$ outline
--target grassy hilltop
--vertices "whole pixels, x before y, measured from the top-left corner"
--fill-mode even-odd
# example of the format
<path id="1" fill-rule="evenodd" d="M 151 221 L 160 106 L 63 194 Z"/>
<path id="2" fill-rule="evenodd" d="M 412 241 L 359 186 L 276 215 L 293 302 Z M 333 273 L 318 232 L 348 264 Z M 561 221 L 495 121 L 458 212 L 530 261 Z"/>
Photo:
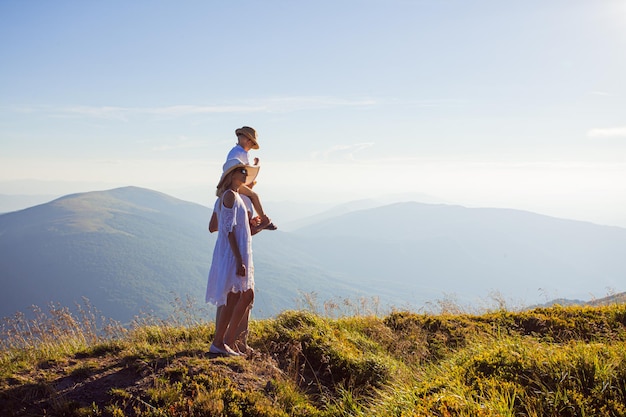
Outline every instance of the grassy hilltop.
<path id="1" fill-rule="evenodd" d="M 251 358 L 211 358 L 206 354 L 213 336 L 214 324 L 187 320 L 175 322 L 140 320 L 130 329 L 98 321 L 88 308 L 75 314 L 56 306 L 33 322 L 17 317 L 5 323 L 0 368 L 0 416 L 56 415 L 61 416 L 595 416 L 626 416 L 626 303 L 604 306 L 579 306 L 540 308 L 524 312 L 494 311 L 481 314 L 422 314 L 394 312 L 382 317 L 362 312 L 338 317 L 306 311 L 286 311 L 274 318 L 251 322 L 251 344 L 257 351 Z"/>

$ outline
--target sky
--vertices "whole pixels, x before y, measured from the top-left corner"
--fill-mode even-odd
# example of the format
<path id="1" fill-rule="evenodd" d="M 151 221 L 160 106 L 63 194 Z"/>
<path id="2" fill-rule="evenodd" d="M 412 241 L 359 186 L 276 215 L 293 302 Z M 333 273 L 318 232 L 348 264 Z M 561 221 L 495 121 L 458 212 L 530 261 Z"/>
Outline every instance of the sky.
<path id="1" fill-rule="evenodd" d="M 90 2 L 0 0 L 0 194 L 63 194 L 132 185 L 149 188 L 212 207 L 215 187 L 226 155 L 236 140 L 234 129 L 246 125 L 258 130 L 260 149 L 250 153 L 262 162 L 256 190 L 263 201 L 337 204 L 360 198 L 416 198 L 474 207 L 516 208 L 554 216 L 626 228 L 626 0 L 534 0 L 522 1 L 480 0 L 442 0 L 194 1 L 151 0 Z"/>

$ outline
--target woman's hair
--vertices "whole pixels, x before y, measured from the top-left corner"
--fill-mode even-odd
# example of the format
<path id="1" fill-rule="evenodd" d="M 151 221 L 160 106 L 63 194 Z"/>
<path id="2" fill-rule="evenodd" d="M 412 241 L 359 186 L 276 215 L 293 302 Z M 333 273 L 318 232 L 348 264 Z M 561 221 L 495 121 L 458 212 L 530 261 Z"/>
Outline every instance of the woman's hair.
<path id="1" fill-rule="evenodd" d="M 232 175 L 234 171 L 230 171 L 217 186 L 216 195 L 217 197 L 221 197 L 224 193 L 224 192 L 230 188 L 232 180 Z"/>

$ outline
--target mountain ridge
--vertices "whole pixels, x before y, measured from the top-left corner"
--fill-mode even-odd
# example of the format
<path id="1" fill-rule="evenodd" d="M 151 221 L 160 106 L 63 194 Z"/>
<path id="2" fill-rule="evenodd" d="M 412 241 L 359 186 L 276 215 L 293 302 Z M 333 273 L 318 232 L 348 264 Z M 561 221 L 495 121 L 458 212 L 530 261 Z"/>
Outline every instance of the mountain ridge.
<path id="1" fill-rule="evenodd" d="M 155 201 L 177 204 L 166 195 L 135 187 L 127 187 L 110 191 L 82 193 L 65 196 L 48 203 L 0 216 L 0 248 L 3 254 L 0 263 L 3 283 L 8 290 L 2 297 L 2 303 L 20 311 L 31 304 L 45 304 L 50 301 L 71 305 L 85 296 L 110 317 L 126 321 L 144 309 L 168 310 L 168 304 L 172 299 L 170 292 L 182 289 L 196 292 L 202 289 L 199 278 L 210 260 L 195 248 L 199 243 L 210 247 L 211 236 L 184 218 L 173 219 L 166 205 L 154 205 Z M 184 203 L 182 213 L 209 220 L 210 212 L 207 208 L 191 203 Z M 172 247 L 162 243 L 162 235 L 175 235 L 176 246 Z M 194 251 L 195 255 L 188 259 L 184 251 Z M 147 202 L 149 210 L 136 198 L 142 198 Z M 25 294 L 33 295 L 30 302 Z M 149 292 L 140 288 L 151 287 Z"/>
<path id="2" fill-rule="evenodd" d="M 410 202 L 358 211 L 323 221 L 313 226 L 295 230 L 296 234 L 329 239 L 320 247 L 312 250 L 325 251 L 330 260 L 343 246 L 367 247 L 381 241 L 386 243 L 380 247 L 388 261 L 399 263 L 410 259 L 411 267 L 418 271 L 417 275 L 426 276 L 433 271 L 439 271 L 438 285 L 443 286 L 448 277 L 454 277 L 444 291 L 471 291 L 470 286 L 464 287 L 463 280 L 457 280 L 465 273 L 466 282 L 490 277 L 492 289 L 499 289 L 499 279 L 535 282 L 538 289 L 544 281 L 549 282 L 551 274 L 569 274 L 569 281 L 561 280 L 561 287 L 581 285 L 596 272 L 607 272 L 612 277 L 606 280 L 606 287 L 616 287 L 620 273 L 609 272 L 612 267 L 624 272 L 625 266 L 618 249 L 626 247 L 626 229 L 613 226 L 599 226 L 591 223 L 553 218 L 529 212 L 507 209 L 464 208 L 460 206 L 435 205 Z M 374 278 L 384 273 L 384 269 L 371 265 L 360 271 L 362 276 Z M 345 259 L 346 264 L 357 265 L 357 258 Z M 335 259 L 335 266 L 339 267 L 339 260 Z M 455 261 L 463 267 L 455 268 Z M 371 230 L 377 231 L 374 238 Z"/>
<path id="3" fill-rule="evenodd" d="M 495 290 L 509 297 L 522 297 L 513 304 L 540 304 L 539 292 L 555 294 L 554 298 L 580 299 L 617 288 L 626 271 L 620 248 L 626 247 L 626 229 L 562 219 L 509 209 L 470 209 L 459 206 L 406 202 L 343 213 L 291 232 L 277 231 L 259 233 L 253 240 L 257 286 L 254 314 L 267 317 L 296 306 L 300 299 L 313 296 L 319 303 L 339 299 L 377 298 L 382 308 L 403 307 L 418 309 L 438 298 L 457 293 L 461 304 L 471 303 Z M 84 296 L 107 315 L 125 322 L 141 311 L 154 311 L 159 317 L 172 311 L 172 300 L 190 296 L 201 306 L 215 237 L 206 230 L 211 209 L 137 186 L 114 189 L 67 195 L 47 203 L 0 216 L 0 274 L 6 290 L 0 298 L 0 316 L 10 315 L 31 305 L 57 301 L 70 305 Z"/>

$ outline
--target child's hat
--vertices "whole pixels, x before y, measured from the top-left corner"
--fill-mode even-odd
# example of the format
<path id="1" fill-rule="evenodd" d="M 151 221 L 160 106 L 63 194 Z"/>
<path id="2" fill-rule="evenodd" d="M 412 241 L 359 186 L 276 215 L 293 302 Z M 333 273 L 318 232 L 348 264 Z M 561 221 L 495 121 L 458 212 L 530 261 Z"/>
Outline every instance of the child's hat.
<path id="1" fill-rule="evenodd" d="M 238 136 L 242 135 L 246 137 L 252 141 L 253 143 L 252 149 L 259 149 L 256 130 L 252 128 L 247 126 L 243 126 L 242 128 L 236 129 L 235 134 L 236 132 L 236 136 Z"/>

